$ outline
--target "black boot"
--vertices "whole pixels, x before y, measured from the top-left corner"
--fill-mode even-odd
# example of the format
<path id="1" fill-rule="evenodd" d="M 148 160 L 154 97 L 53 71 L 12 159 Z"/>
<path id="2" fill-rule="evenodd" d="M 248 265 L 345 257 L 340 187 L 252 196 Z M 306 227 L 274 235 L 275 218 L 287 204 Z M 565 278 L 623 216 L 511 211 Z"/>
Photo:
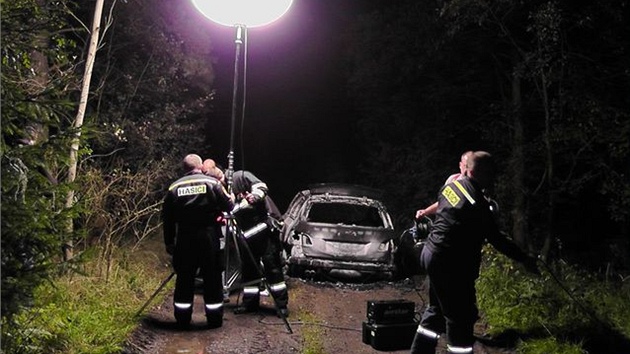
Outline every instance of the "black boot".
<path id="1" fill-rule="evenodd" d="M 419 326 L 412 343 L 411 350 L 411 354 L 435 354 L 437 344 L 439 336 L 437 333 L 431 331 Z"/>
<path id="2" fill-rule="evenodd" d="M 242 301 L 242 305 L 237 307 L 234 311 L 235 314 L 258 312 L 260 308 L 260 297 L 259 290 L 257 285 L 253 286 L 249 286 L 244 288 Z"/>
<path id="3" fill-rule="evenodd" d="M 270 285 L 271 294 L 277 306 L 277 316 L 280 318 L 285 318 L 289 316 L 289 313 L 287 305 L 288 303 L 288 292 L 286 284 L 283 280 L 281 282 L 274 284 Z"/>
<path id="4" fill-rule="evenodd" d="M 178 329 L 185 329 L 189 328 L 192 317 L 192 307 L 189 311 L 189 309 L 179 309 L 176 307 L 174 312 L 174 316 L 176 320 Z"/>
<path id="5" fill-rule="evenodd" d="M 206 310 L 206 316 L 207 320 L 208 328 L 218 328 L 222 326 L 223 320 L 223 307 L 219 307 L 221 308 L 210 310 Z"/>

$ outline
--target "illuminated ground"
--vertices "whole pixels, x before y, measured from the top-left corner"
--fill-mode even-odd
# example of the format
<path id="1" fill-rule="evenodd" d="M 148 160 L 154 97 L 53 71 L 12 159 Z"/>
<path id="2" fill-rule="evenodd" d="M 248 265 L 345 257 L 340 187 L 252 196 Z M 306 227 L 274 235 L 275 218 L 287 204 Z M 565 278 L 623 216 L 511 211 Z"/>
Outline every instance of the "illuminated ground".
<path id="1" fill-rule="evenodd" d="M 196 295 L 195 310 L 192 329 L 185 331 L 175 329 L 172 314 L 172 298 L 170 294 L 162 305 L 154 307 L 145 317 L 140 327 L 130 340 L 126 353 L 141 354 L 192 353 L 196 354 L 219 353 L 271 353 L 275 354 L 302 353 L 306 347 L 306 337 L 311 338 L 314 331 L 323 346 L 322 354 L 351 353 L 383 353 L 362 342 L 362 322 L 366 320 L 367 300 L 380 300 L 405 299 L 415 302 L 417 312 L 425 305 L 426 293 L 419 279 L 394 283 L 382 282 L 367 284 L 349 284 L 326 282 L 318 282 L 289 278 L 290 300 L 289 308 L 291 313 L 288 319 L 293 334 L 289 333 L 283 321 L 275 315 L 271 298 L 263 297 L 263 310 L 256 314 L 247 314 L 235 315 L 232 310 L 237 300 L 237 295 L 233 294 L 226 308 L 223 327 L 216 329 L 206 329 L 201 295 Z M 491 347 L 476 343 L 474 353 L 514 353 L 508 349 Z M 440 342 L 438 353 L 444 352 L 444 343 Z M 305 322 L 319 321 L 319 325 L 306 325 Z M 408 353 L 410 350 L 401 350 L 394 353 Z M 309 312 L 313 316 L 303 316 Z M 478 325 L 480 332 L 483 326 Z"/>

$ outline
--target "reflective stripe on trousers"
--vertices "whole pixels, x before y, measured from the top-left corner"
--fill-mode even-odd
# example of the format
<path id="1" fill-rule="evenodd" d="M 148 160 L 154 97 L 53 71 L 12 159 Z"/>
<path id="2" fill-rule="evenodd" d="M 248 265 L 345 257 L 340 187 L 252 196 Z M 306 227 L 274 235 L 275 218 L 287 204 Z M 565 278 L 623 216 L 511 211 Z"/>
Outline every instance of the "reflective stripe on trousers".
<path id="1" fill-rule="evenodd" d="M 222 309 L 223 308 L 223 304 L 222 302 L 220 303 L 206 304 L 205 307 L 207 312 L 213 311 L 217 311 Z"/>
<path id="2" fill-rule="evenodd" d="M 255 295 L 259 293 L 259 287 L 257 286 L 247 286 L 243 288 L 243 291 L 244 295 Z"/>
<path id="3" fill-rule="evenodd" d="M 175 302 L 174 305 L 177 309 L 182 310 L 186 310 L 191 308 L 192 307 L 192 303 L 179 303 Z"/>
<path id="4" fill-rule="evenodd" d="M 287 289 L 287 286 L 285 282 L 284 281 L 282 282 L 270 285 L 269 288 L 270 286 L 271 291 L 276 292 L 282 291 Z"/>
<path id="5" fill-rule="evenodd" d="M 448 353 L 461 354 L 472 354 L 473 352 L 473 347 L 462 347 L 452 346 L 447 344 L 447 351 Z"/>

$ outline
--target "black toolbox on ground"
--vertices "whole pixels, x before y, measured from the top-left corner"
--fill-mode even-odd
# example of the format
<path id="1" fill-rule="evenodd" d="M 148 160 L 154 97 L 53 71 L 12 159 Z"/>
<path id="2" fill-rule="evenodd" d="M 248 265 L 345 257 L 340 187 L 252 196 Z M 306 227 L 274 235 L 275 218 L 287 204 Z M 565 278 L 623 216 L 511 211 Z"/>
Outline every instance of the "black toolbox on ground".
<path id="1" fill-rule="evenodd" d="M 414 320 L 415 312 L 415 302 L 399 299 L 397 300 L 373 300 L 367 301 L 367 322 L 382 324 L 393 323 L 400 323 L 411 322 Z"/>
<path id="2" fill-rule="evenodd" d="M 418 322 L 414 322 L 395 324 L 382 324 L 370 323 L 364 320 L 363 325 L 363 343 L 370 345 L 374 349 L 382 351 L 389 351 L 410 349 L 418 326 Z"/>
<path id="3" fill-rule="evenodd" d="M 415 302 L 404 300 L 372 300 L 367 302 L 367 321 L 363 321 L 362 332 L 362 341 L 377 350 L 384 351 L 389 351 L 410 349 L 419 323 L 415 319 Z"/>

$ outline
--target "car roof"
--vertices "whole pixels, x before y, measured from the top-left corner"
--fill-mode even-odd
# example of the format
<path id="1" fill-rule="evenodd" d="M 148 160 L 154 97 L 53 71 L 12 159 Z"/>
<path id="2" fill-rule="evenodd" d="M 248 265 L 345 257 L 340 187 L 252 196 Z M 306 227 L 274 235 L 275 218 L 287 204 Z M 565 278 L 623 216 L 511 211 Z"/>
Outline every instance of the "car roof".
<path id="1" fill-rule="evenodd" d="M 322 194 L 331 194 L 349 196 L 362 196 L 374 199 L 381 199 L 384 195 L 383 191 L 376 189 L 360 185 L 339 183 L 320 183 L 318 184 L 312 184 L 307 187 L 311 195 Z"/>

